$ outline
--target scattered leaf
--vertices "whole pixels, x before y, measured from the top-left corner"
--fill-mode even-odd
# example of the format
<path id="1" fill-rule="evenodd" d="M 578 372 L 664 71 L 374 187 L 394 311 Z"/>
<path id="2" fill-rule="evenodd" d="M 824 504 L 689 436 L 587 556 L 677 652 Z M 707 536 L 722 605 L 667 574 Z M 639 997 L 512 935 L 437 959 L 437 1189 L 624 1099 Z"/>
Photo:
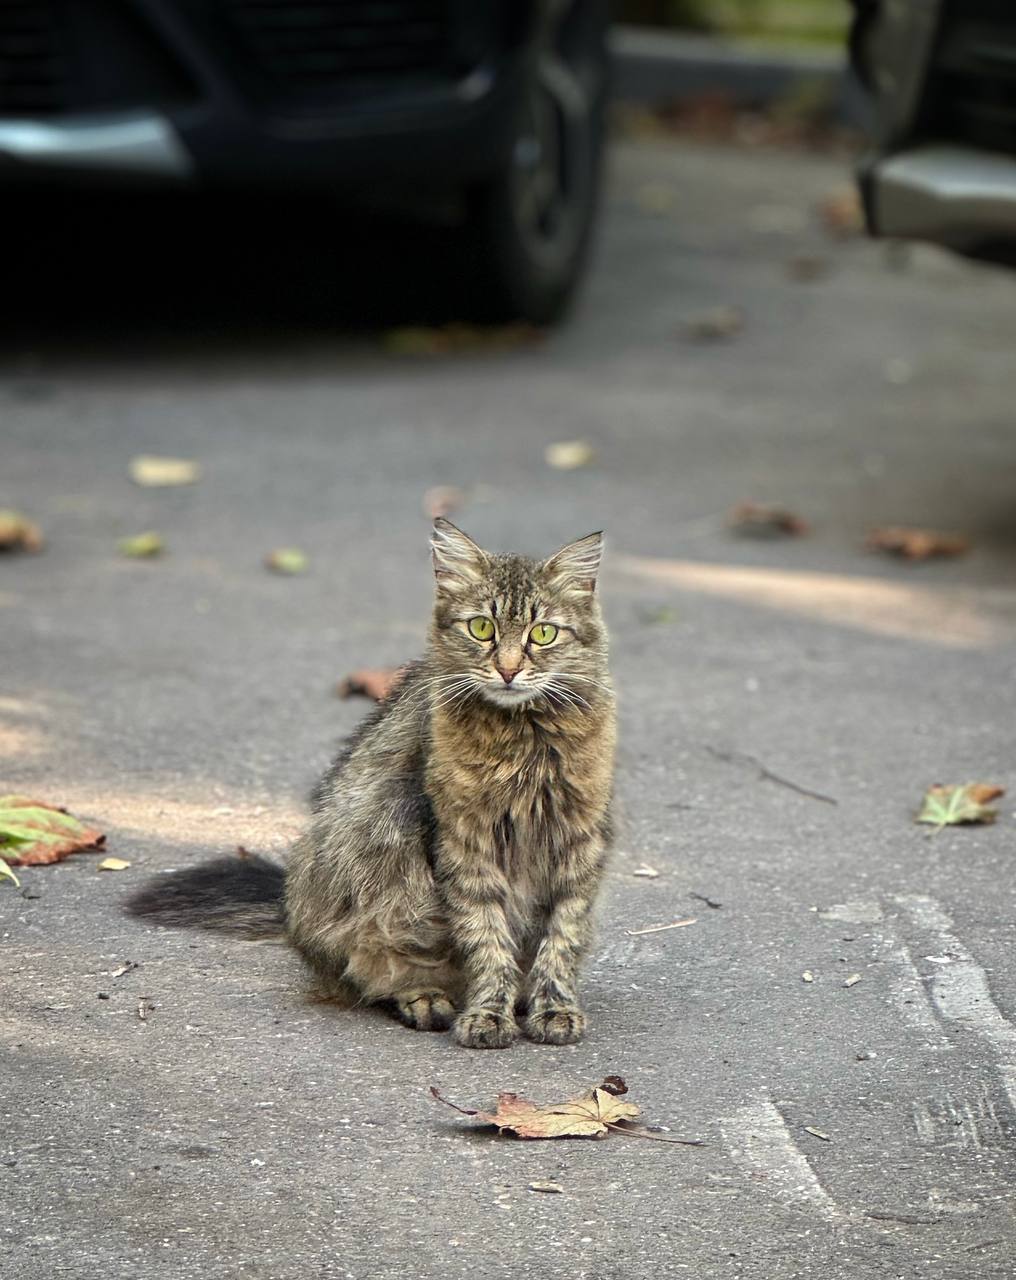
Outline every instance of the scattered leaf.
<path id="1" fill-rule="evenodd" d="M 200 467 L 196 462 L 186 459 L 149 455 L 139 455 L 131 460 L 129 466 L 130 476 L 135 483 L 143 487 L 172 487 L 193 484 L 200 478 Z"/>
<path id="2" fill-rule="evenodd" d="M 596 450 L 586 441 L 580 440 L 554 442 L 545 448 L 545 461 L 550 467 L 561 470 L 574 470 L 588 465 L 596 458 Z"/>
<path id="3" fill-rule="evenodd" d="M 841 238 L 846 238 L 858 235 L 864 230 L 865 224 L 863 208 L 857 187 L 853 184 L 838 188 L 831 192 L 819 202 L 818 213 L 826 229 L 831 235 Z"/>
<path id="4" fill-rule="evenodd" d="M 772 538 L 784 536 L 801 536 L 809 532 L 809 525 L 802 518 L 782 507 L 749 501 L 738 503 L 729 513 L 727 519 L 728 527 L 739 536 L 758 538 Z"/>
<path id="5" fill-rule="evenodd" d="M 463 1114 L 495 1126 L 502 1132 L 509 1130 L 521 1138 L 540 1139 L 571 1137 L 602 1137 L 612 1130 L 635 1136 L 684 1145 L 704 1145 L 701 1141 L 660 1137 L 639 1127 L 631 1127 L 641 1109 L 633 1103 L 618 1100 L 628 1090 L 624 1080 L 617 1076 L 608 1076 L 601 1083 L 575 1099 L 560 1103 L 541 1106 L 512 1092 L 498 1094 L 496 1108 L 493 1113 L 459 1107 L 445 1098 L 432 1086 L 429 1091 L 435 1099 Z"/>
<path id="6" fill-rule="evenodd" d="M 336 691 L 339 697 L 364 696 L 381 702 L 387 696 L 403 672 L 404 668 L 359 669 L 351 673 L 339 682 Z"/>
<path id="7" fill-rule="evenodd" d="M 528 1189 L 535 1192 L 554 1194 L 562 1194 L 564 1189 L 559 1183 L 551 1181 L 532 1181 L 528 1183 Z"/>
<path id="8" fill-rule="evenodd" d="M 804 1131 L 817 1138 L 825 1142 L 831 1142 L 831 1137 L 819 1128 L 812 1126 L 804 1126 Z"/>
<path id="9" fill-rule="evenodd" d="M 908 560 L 920 561 L 935 557 L 952 557 L 964 554 L 970 550 L 970 540 L 962 535 L 949 534 L 921 528 L 897 526 L 873 529 L 867 538 L 866 547 L 870 550 L 881 550 Z"/>
<path id="10" fill-rule="evenodd" d="M 658 878 L 660 873 L 656 868 L 644 863 L 632 870 L 631 874 L 636 877 L 647 878 Z"/>
<path id="11" fill-rule="evenodd" d="M 578 1098 L 563 1103 L 541 1106 L 512 1092 L 505 1092 L 498 1095 L 495 1113 L 462 1109 L 446 1101 L 433 1086 L 430 1091 L 435 1098 L 502 1131 L 509 1130 L 524 1138 L 557 1138 L 569 1136 L 604 1136 L 612 1125 L 635 1119 L 640 1113 L 639 1106 L 619 1100 L 616 1093 L 600 1085 Z"/>
<path id="12" fill-rule="evenodd" d="M 639 936 L 661 932 L 689 926 L 697 922 L 697 918 L 687 918 L 672 923 L 662 924 L 636 930 L 624 930 L 628 936 Z"/>
<path id="13" fill-rule="evenodd" d="M 107 857 L 98 864 L 97 870 L 115 872 L 124 870 L 130 867 L 130 861 L 114 857 Z"/>
<path id="14" fill-rule="evenodd" d="M 390 330 L 383 335 L 382 342 L 385 349 L 392 354 L 403 356 L 434 356 L 482 350 L 505 350 L 535 343 L 544 337 L 544 331 L 530 324 L 518 323 L 500 326 L 475 326 L 459 323 L 452 323 L 437 327 L 403 327 Z"/>
<path id="15" fill-rule="evenodd" d="M 813 972 L 809 970 L 805 970 L 801 976 L 803 982 L 809 984 L 814 982 L 814 976 Z"/>
<path id="16" fill-rule="evenodd" d="M 265 567 L 277 573 L 287 575 L 297 575 L 305 573 L 310 565 L 307 555 L 301 550 L 297 548 L 279 548 L 269 553 L 264 560 Z"/>
<path id="17" fill-rule="evenodd" d="M 43 550 L 44 540 L 40 527 L 15 510 L 0 509 L 0 552 L 11 551 L 37 552 Z"/>
<path id="18" fill-rule="evenodd" d="M 129 961 L 125 961 L 110 973 L 111 978 L 118 978 L 140 967 L 139 962 Z"/>
<path id="19" fill-rule="evenodd" d="M 923 798 L 922 806 L 915 818 L 916 822 L 931 825 L 938 829 L 951 825 L 987 824 L 995 821 L 998 810 L 990 807 L 991 803 L 1005 795 L 1005 788 L 993 784 L 981 783 L 969 783 L 961 785 L 935 785 L 930 787 Z"/>
<path id="20" fill-rule="evenodd" d="M 137 1005 L 137 1016 L 140 1021 L 146 1022 L 149 1013 L 155 1011 L 156 1006 L 148 1000 L 145 996 L 139 998 Z"/>
<path id="21" fill-rule="evenodd" d="M 0 846 L 0 879 L 11 879 L 16 889 L 21 887 L 19 879 L 10 868 L 2 853 L 2 846 Z"/>
<path id="22" fill-rule="evenodd" d="M 819 254 L 807 252 L 800 252 L 793 255 L 787 260 L 786 269 L 788 276 L 793 280 L 804 283 L 809 283 L 822 278 L 829 274 L 831 267 L 829 259 Z"/>
<path id="23" fill-rule="evenodd" d="M 148 531 L 119 540 L 118 549 L 121 555 L 130 558 L 151 558 L 161 555 L 165 549 L 165 542 L 161 535 L 154 531 Z"/>
<path id="24" fill-rule="evenodd" d="M 844 988 L 850 988 L 856 985 L 862 981 L 862 975 L 858 973 L 853 973 L 844 982 Z"/>
<path id="25" fill-rule="evenodd" d="M 732 337 L 744 328 L 744 313 L 739 307 L 728 305 L 719 305 L 690 317 L 685 322 L 684 327 L 685 335 L 694 340 L 706 342 L 722 340 Z"/>
<path id="26" fill-rule="evenodd" d="M 423 508 L 425 515 L 432 519 L 448 516 L 460 508 L 466 502 L 466 495 L 463 490 L 455 486 L 434 486 L 426 491 L 423 500 Z"/>
<path id="27" fill-rule="evenodd" d="M 86 826 L 63 809 L 16 795 L 0 796 L 0 856 L 11 865 L 41 865 L 59 861 L 77 852 L 101 848 L 105 840 L 104 833 Z"/>

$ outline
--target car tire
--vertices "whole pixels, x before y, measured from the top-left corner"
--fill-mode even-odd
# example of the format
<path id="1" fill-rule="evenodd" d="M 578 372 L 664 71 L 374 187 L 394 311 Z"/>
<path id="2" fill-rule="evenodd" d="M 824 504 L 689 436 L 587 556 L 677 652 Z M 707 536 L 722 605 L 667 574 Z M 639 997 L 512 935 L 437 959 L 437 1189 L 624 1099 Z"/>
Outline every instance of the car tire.
<path id="1" fill-rule="evenodd" d="M 582 276 L 595 219 L 603 147 L 607 73 L 607 4 L 596 0 L 550 0 L 543 8 L 542 26 L 527 62 L 512 146 L 504 169 L 467 193 L 467 240 L 476 312 L 486 320 L 522 320 L 541 325 L 554 323 L 565 311 Z"/>

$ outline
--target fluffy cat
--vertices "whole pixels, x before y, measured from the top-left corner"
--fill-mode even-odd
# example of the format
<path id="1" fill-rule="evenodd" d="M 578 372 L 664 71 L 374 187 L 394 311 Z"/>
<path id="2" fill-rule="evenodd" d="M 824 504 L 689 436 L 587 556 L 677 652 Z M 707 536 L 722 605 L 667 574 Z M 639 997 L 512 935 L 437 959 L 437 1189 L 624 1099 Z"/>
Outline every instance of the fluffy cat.
<path id="1" fill-rule="evenodd" d="M 349 740 L 315 791 L 312 823 L 294 847 L 285 871 L 261 859 L 224 860 L 155 880 L 128 903 L 128 911 L 163 923 L 221 928 L 259 937 L 283 931 L 326 985 L 385 1006 L 410 1028 L 451 1029 L 459 1043 L 472 1048 L 505 1048 L 523 1031 L 531 1040 L 562 1045 L 580 1040 L 586 1024 L 577 993 L 577 970 L 590 935 L 591 913 L 609 849 L 615 727 L 614 697 L 607 668 L 607 636 L 595 591 L 603 540 L 598 532 L 569 545 L 545 561 L 485 552 L 447 520 L 438 519 L 431 537 L 436 588 L 428 650 Z"/>

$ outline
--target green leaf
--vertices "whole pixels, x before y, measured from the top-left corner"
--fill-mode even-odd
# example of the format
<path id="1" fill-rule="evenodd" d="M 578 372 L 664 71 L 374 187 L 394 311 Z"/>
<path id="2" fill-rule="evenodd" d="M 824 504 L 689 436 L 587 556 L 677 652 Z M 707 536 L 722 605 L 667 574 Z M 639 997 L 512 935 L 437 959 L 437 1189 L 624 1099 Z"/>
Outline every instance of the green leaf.
<path id="1" fill-rule="evenodd" d="M 951 825 L 985 824 L 994 822 L 998 811 L 989 807 L 990 803 L 1005 794 L 1004 789 L 994 784 L 978 783 L 969 783 L 961 785 L 936 785 L 929 788 L 923 799 L 922 808 L 915 817 L 916 822 L 933 826 L 938 830 Z"/>
<path id="2" fill-rule="evenodd" d="M 0 796 L 0 855 L 15 865 L 48 864 L 62 859 L 76 852 L 101 846 L 105 838 L 100 831 L 88 827 L 73 816 L 45 803 L 14 795 Z"/>

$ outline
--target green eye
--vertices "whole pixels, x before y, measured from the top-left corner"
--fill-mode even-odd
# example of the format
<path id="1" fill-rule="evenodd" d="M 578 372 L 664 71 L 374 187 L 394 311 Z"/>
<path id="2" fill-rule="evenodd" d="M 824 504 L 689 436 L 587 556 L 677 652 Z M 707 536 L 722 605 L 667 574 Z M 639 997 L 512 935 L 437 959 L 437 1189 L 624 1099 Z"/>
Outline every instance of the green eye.
<path id="1" fill-rule="evenodd" d="M 558 634 L 558 628 L 552 624 L 538 624 L 531 629 L 530 638 L 532 642 L 538 645 L 547 645 L 553 642 Z"/>
<path id="2" fill-rule="evenodd" d="M 483 616 L 477 616 L 468 621 L 468 630 L 471 636 L 479 641 L 487 641 L 492 638 L 495 630 L 493 622 L 490 618 Z"/>

